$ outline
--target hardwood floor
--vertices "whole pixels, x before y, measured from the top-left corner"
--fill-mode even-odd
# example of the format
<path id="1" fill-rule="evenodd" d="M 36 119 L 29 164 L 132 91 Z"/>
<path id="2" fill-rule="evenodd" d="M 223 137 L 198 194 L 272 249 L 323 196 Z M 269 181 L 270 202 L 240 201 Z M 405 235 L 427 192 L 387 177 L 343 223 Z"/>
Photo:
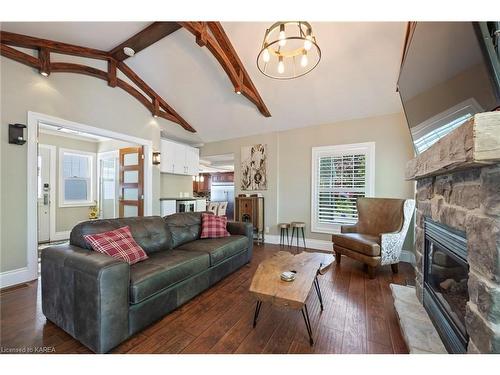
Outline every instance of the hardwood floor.
<path id="1" fill-rule="evenodd" d="M 211 288 L 115 348 L 111 353 L 409 353 L 401 334 L 392 300 L 389 283 L 405 284 L 414 277 L 412 266 L 405 263 L 400 264 L 399 274 L 393 275 L 389 266 L 379 269 L 376 279 L 369 279 L 363 269 L 362 264 L 343 257 L 341 266 L 333 265 L 328 273 L 319 278 L 324 301 L 324 312 L 320 312 L 319 300 L 312 289 L 307 302 L 315 343 L 313 347 L 309 345 L 307 332 L 300 312 L 279 309 L 267 304 L 263 304 L 256 329 L 252 327 L 255 302 L 248 291 L 253 274 L 258 264 L 281 248 L 276 245 L 255 246 L 252 262 L 224 279 Z M 41 310 L 41 299 L 39 282 L 34 282 L 22 287 L 0 293 L 0 347 L 5 348 L 22 348 L 49 347 L 49 352 L 62 353 L 89 353 L 88 349 L 45 318 Z"/>

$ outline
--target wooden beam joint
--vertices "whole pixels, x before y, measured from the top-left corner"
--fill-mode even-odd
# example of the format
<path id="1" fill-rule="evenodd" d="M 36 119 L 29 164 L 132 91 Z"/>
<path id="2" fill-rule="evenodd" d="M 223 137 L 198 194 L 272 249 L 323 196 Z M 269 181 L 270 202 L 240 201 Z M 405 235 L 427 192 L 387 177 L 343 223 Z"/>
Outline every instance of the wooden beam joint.
<path id="1" fill-rule="evenodd" d="M 40 66 L 39 70 L 40 74 L 46 77 L 50 75 L 50 53 L 48 49 L 46 48 L 39 48 L 39 58 Z"/>
<path id="2" fill-rule="evenodd" d="M 117 85 L 117 63 L 115 59 L 109 59 L 108 62 L 108 85 L 111 87 L 116 87 Z"/>

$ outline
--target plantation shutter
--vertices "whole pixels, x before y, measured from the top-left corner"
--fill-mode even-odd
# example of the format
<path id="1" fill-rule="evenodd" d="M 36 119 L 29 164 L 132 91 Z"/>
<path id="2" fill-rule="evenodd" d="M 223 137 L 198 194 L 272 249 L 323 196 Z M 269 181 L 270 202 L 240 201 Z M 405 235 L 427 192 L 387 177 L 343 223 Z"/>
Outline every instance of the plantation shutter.
<path id="1" fill-rule="evenodd" d="M 355 223 L 357 219 L 356 199 L 365 196 L 367 188 L 366 169 L 366 155 L 358 153 L 329 156 L 323 156 L 319 158 L 318 201 L 317 219 L 320 224 L 342 224 Z"/>

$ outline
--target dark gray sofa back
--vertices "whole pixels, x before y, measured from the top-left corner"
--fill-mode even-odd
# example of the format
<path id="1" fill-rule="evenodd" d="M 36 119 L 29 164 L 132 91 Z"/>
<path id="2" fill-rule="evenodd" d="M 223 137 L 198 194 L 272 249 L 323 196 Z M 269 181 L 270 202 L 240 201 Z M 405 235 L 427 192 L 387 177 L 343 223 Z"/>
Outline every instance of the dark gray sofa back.
<path id="1" fill-rule="evenodd" d="M 147 217 L 137 217 L 113 219 L 108 219 L 87 221 L 77 224 L 72 230 L 70 236 L 70 244 L 83 248 L 91 250 L 91 248 L 85 240 L 83 236 L 89 234 L 101 233 L 122 227 L 129 226 L 132 235 L 137 243 L 149 254 L 164 250 L 172 249 L 172 235 L 164 220 L 159 216 L 149 216 Z"/>
<path id="2" fill-rule="evenodd" d="M 172 246 L 175 248 L 185 243 L 199 239 L 201 232 L 201 216 L 202 212 L 191 212 L 187 213 L 178 213 L 167 216 L 164 217 L 164 220 L 170 230 L 172 237 Z"/>

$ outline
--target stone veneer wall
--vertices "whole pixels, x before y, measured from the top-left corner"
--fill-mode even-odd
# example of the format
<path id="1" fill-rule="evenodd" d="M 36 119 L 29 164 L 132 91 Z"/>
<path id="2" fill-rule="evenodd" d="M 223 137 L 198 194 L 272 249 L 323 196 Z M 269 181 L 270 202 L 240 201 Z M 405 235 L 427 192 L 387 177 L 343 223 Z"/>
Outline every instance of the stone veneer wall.
<path id="1" fill-rule="evenodd" d="M 470 298 L 466 308 L 466 328 L 470 337 L 468 349 L 468 353 L 500 353 L 500 163 L 489 166 L 472 168 L 440 175 L 417 179 L 416 208 L 416 289 L 418 299 L 422 302 L 423 294 L 424 216 L 429 217 L 433 220 L 466 233 L 468 248 L 468 260 L 470 268 L 468 285 Z"/>

